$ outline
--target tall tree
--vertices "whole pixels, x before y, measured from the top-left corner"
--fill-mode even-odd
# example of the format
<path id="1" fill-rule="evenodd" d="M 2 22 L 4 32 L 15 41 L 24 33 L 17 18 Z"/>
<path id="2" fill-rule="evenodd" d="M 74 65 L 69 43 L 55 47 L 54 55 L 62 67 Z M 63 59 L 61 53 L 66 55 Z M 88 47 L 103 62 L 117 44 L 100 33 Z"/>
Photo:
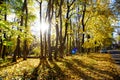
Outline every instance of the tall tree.
<path id="1" fill-rule="evenodd" d="M 2 55 L 2 59 L 5 59 L 5 55 L 7 54 L 7 47 L 4 43 L 3 45 Z M 4 21 L 8 22 L 7 21 L 7 0 L 4 0 L 5 5 L 4 8 L 5 11 L 4 16 Z M 7 39 L 6 31 L 3 31 L 3 36 L 6 41 Z"/>
<path id="2" fill-rule="evenodd" d="M 28 31 L 28 1 L 26 0 L 24 0 L 25 10 L 25 15 L 26 13 L 25 18 L 25 37 L 27 37 Z M 23 55 L 23 59 L 26 60 L 27 58 L 28 50 L 27 39 L 25 39 L 24 42 L 24 46 Z"/>
<path id="3" fill-rule="evenodd" d="M 40 41 L 41 51 L 40 49 L 41 53 L 41 58 L 43 58 L 43 42 L 42 37 L 43 39 L 42 34 L 42 30 L 40 30 Z M 42 0 L 39 2 L 40 14 L 40 24 L 42 24 Z M 42 27 L 42 26 L 41 25 L 41 27 Z"/>
<path id="4" fill-rule="evenodd" d="M 86 7 L 86 0 L 83 2 L 83 6 L 82 10 L 83 8 L 82 13 L 82 23 L 81 21 L 82 25 L 82 32 L 83 30 L 82 39 L 82 46 L 84 44 L 85 36 L 84 31 L 85 33 L 85 19 Z M 81 51 L 84 52 L 84 48 L 82 47 Z"/>
<path id="5" fill-rule="evenodd" d="M 2 49 L 2 44 L 3 46 L 2 42 L 3 44 L 2 40 L 2 36 L 1 34 L 0 37 L 0 55 L 1 57 Z M 0 3 L 0 5 L 4 4 L 3 3 L 3 0 L 1 0 Z M 2 34 L 2 30 L 0 28 L 0 33 Z M 1 11 L 2 12 L 0 9 L 0 15 L 1 15 Z M 3 6 L 0 6 L 1 8 Z M 1 19 L 0 18 L 0 20 L 1 20 Z M 0 16 L 0 17 L 1 17 L 1 16 Z"/>
<path id="6" fill-rule="evenodd" d="M 47 10 L 47 15 L 49 24 L 48 33 L 48 50 L 49 60 L 52 60 L 52 55 L 51 42 L 51 26 L 53 15 L 53 10 L 54 6 L 53 8 L 54 0 L 49 0 Z"/>
<path id="7" fill-rule="evenodd" d="M 109 41 L 107 40 L 110 40 L 112 31 L 113 31 L 113 28 L 111 27 L 111 23 L 110 25 L 112 19 L 111 18 L 115 19 L 115 18 L 110 9 L 107 3 L 105 1 L 104 3 L 100 1 L 101 2 L 97 1 L 96 2 L 88 7 L 86 7 L 86 13 L 85 20 L 88 22 L 85 22 L 86 31 L 85 29 L 86 38 L 85 36 L 86 40 L 83 45 L 84 48 L 95 48 L 97 52 L 98 48 L 97 50 L 98 47 L 108 46 L 108 44 L 110 45 Z M 89 12 L 91 16 L 88 18 L 86 18 L 88 14 Z"/>
<path id="8" fill-rule="evenodd" d="M 68 25 L 70 17 L 70 11 L 72 10 L 70 10 L 72 6 L 76 0 L 72 0 L 72 1 L 67 0 L 66 4 L 67 2 L 67 7 L 66 5 L 67 9 L 66 15 L 65 26 L 65 33 L 61 44 L 60 45 L 60 57 L 63 58 L 63 56 L 65 45 L 66 40 L 67 36 Z"/>
<path id="9" fill-rule="evenodd" d="M 21 55 L 20 42 L 21 44 L 20 38 L 21 38 L 19 34 L 17 37 L 16 47 L 14 51 L 13 60 L 13 62 L 16 62 L 16 56 L 18 55 L 19 58 Z M 23 17 L 25 8 L 24 5 L 25 7 L 24 3 L 20 3 L 22 2 L 22 1 L 18 3 L 23 5 L 21 6 L 20 6 L 17 7 L 16 4 L 14 8 L 17 10 L 18 9 L 16 8 L 20 7 L 20 11 L 21 13 L 20 16 L 21 14 L 20 19 L 21 17 L 20 21 L 20 25 L 22 28 L 23 24 Z M 21 31 L 23 30 L 18 28 L 18 31 L 22 32 Z M 16 10 L 16 14 L 17 14 L 17 11 Z"/>
<path id="10" fill-rule="evenodd" d="M 56 41 L 55 48 L 54 59 L 56 60 L 57 59 L 58 49 L 58 42 L 59 32 L 58 23 L 58 19 L 57 21 L 58 17 L 57 11 L 58 5 L 56 4 L 59 4 L 57 0 L 55 3 L 55 16 L 56 22 L 55 26 L 56 30 Z"/>

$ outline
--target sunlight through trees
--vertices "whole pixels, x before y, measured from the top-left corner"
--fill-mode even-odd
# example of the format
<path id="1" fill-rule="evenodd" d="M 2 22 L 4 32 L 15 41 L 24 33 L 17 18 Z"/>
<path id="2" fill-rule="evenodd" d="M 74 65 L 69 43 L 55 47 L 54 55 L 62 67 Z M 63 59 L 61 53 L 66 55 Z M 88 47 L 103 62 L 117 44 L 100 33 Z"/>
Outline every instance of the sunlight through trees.
<path id="1" fill-rule="evenodd" d="M 75 48 L 76 49 L 74 53 L 75 54 L 82 54 L 80 55 L 91 53 L 98 53 L 103 49 L 120 49 L 120 35 L 118 31 L 118 37 L 114 36 L 114 32 L 119 30 L 120 22 L 119 24 L 120 16 L 120 10 L 119 12 L 120 1 L 118 0 L 64 0 L 0 0 L 0 64 L 2 63 L 6 63 L 7 60 L 12 62 L 17 62 L 22 59 L 25 61 L 29 58 L 38 58 L 41 60 L 40 61 L 36 70 L 37 70 L 34 74 L 34 75 L 38 73 L 37 72 L 41 68 L 45 69 L 48 65 L 47 61 L 52 61 L 57 60 L 60 58 L 64 60 L 64 57 L 68 56 L 72 56 L 74 54 L 72 54 Z M 52 65 L 53 63 L 56 67 L 57 66 L 53 61 Z M 70 65 L 67 61 L 66 64 Z M 116 23 L 118 27 L 117 29 L 116 27 Z M 24 74 L 25 78 L 26 74 Z M 72 69 L 73 65 L 71 68 Z"/>

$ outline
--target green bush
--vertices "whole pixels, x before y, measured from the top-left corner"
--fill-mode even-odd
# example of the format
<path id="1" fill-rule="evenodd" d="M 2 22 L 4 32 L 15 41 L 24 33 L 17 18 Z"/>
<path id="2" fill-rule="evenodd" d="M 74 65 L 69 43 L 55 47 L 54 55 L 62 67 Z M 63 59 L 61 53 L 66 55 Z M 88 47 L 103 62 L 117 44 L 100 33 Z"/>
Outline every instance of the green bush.
<path id="1" fill-rule="evenodd" d="M 31 51 L 33 52 L 35 56 L 39 56 L 40 54 L 40 48 L 38 47 L 35 48 Z"/>

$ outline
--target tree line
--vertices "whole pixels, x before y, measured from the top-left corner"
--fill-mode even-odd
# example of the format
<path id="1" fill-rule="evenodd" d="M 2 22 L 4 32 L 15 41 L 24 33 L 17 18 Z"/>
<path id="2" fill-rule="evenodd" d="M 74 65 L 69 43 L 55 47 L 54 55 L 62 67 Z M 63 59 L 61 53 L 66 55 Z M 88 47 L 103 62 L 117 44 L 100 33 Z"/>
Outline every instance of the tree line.
<path id="1" fill-rule="evenodd" d="M 13 62 L 17 62 L 17 57 L 23 57 L 24 60 L 26 60 L 32 44 L 35 39 L 34 35 L 32 34 L 30 29 L 31 25 L 31 23 L 35 20 L 36 16 L 33 12 L 34 12 L 34 5 L 38 4 L 39 6 L 39 12 L 40 26 L 41 28 L 42 18 L 49 22 L 49 26 L 48 28 L 43 34 L 41 29 L 40 31 L 40 59 L 43 59 L 48 57 L 49 60 L 56 59 L 59 57 L 63 58 L 65 54 L 66 55 L 70 55 L 73 48 L 77 48 L 78 52 L 81 53 L 97 52 L 98 51 L 102 48 L 108 47 L 112 44 L 113 40 L 113 37 L 112 32 L 114 31 L 114 27 L 112 25 L 117 19 L 117 18 L 114 11 L 113 13 L 113 8 L 111 8 L 110 0 L 1 0 L 0 3 L 0 57 L 4 60 L 6 56 L 10 55 L 11 54 L 13 58 Z M 46 1 L 46 9 L 45 16 L 43 17 L 43 8 L 42 4 Z M 15 15 L 14 20 L 10 21 L 9 22 L 8 17 L 11 13 Z M 55 34 L 52 33 L 53 29 L 55 32 Z M 114 8 L 116 11 L 115 7 Z"/>

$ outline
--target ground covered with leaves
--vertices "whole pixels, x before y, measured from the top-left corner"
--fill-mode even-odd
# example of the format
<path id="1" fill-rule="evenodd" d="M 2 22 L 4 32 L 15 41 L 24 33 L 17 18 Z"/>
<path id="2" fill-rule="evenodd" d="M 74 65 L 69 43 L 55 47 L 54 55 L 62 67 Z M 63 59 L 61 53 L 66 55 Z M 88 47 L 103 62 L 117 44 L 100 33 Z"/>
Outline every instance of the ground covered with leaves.
<path id="1" fill-rule="evenodd" d="M 58 59 L 58 61 L 51 61 L 45 60 L 43 64 L 39 64 L 39 59 L 29 59 L 26 61 L 21 61 L 21 60 L 16 63 L 1 63 L 0 66 L 0 77 L 4 78 L 5 80 L 18 79 L 20 80 L 24 78 L 28 78 L 32 80 L 82 80 L 80 79 L 85 80 L 119 80 L 120 76 L 120 66 L 116 65 L 112 59 L 110 54 L 106 54 L 92 53 L 90 54 L 85 54 L 83 55 L 79 54 L 68 56 L 67 56 L 63 59 Z"/>
<path id="2" fill-rule="evenodd" d="M 1 63 L 0 66 L 0 80 L 2 79 L 3 80 L 22 80 L 25 78 L 23 77 L 29 78 L 31 77 L 31 74 L 38 65 L 39 63 L 39 59 L 28 59 L 25 61 L 24 61 L 21 59 L 20 58 L 17 62 L 13 63 L 10 62 L 12 61 L 6 61 Z M 26 76 L 27 74 L 27 77 Z"/>

